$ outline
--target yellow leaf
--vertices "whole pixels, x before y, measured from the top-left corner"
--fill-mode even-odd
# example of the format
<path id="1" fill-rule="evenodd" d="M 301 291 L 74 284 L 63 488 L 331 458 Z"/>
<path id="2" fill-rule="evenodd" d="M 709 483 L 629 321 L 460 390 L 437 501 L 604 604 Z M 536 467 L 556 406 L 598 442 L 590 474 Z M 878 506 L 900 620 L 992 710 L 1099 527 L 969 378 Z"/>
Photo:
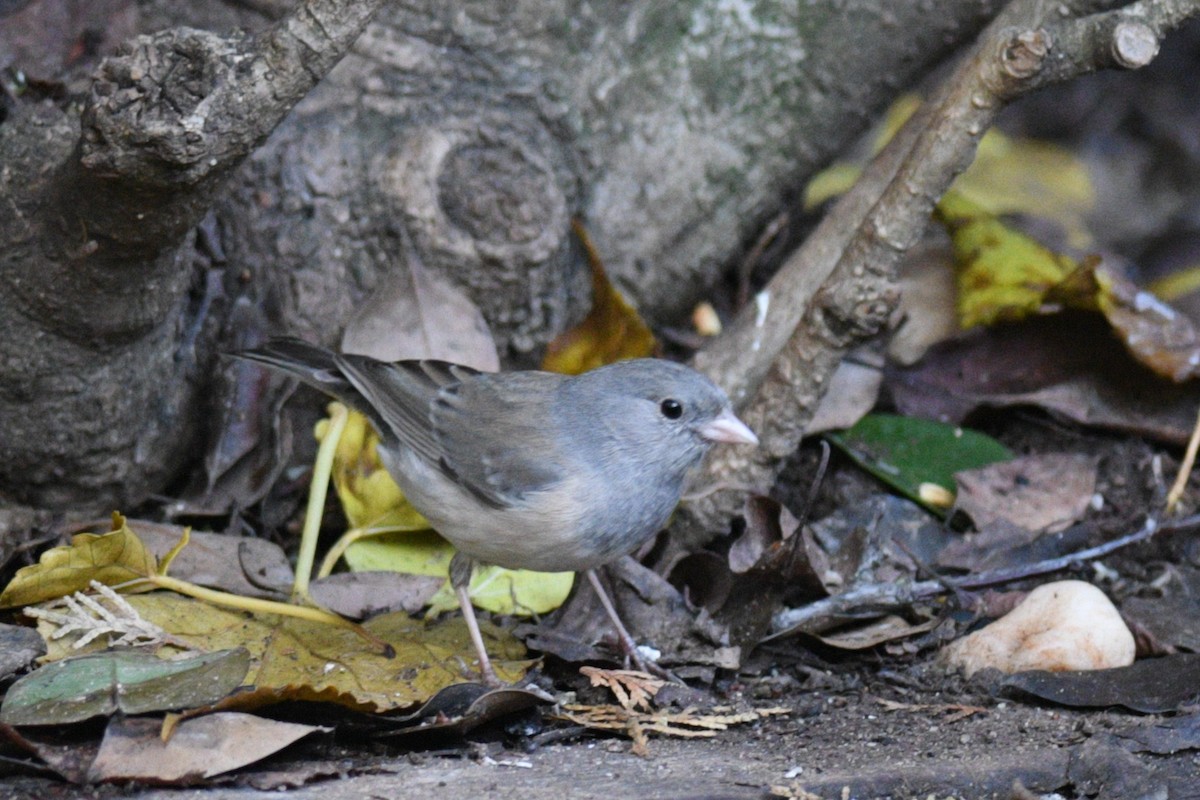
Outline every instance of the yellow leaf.
<path id="1" fill-rule="evenodd" d="M 1071 247 L 1082 250 L 1090 246 L 1093 240 L 1086 227 L 1086 217 L 1095 205 L 1095 191 L 1086 165 L 1069 151 L 1057 145 L 1032 139 L 1010 137 L 992 128 L 982 137 L 973 162 L 952 184 L 951 189 L 988 213 L 995 215 L 1023 213 L 1054 221 L 1062 228 Z M 862 161 L 838 161 L 814 175 L 804 190 L 804 209 L 810 210 L 848 190 L 862 173 Z M 893 103 L 872 142 L 872 154 L 881 150 L 921 104 L 916 95 L 904 95 Z"/>
<path id="2" fill-rule="evenodd" d="M 523 570 L 509 570 L 492 566 L 476 568 L 468 590 L 475 607 L 500 614 L 524 616 L 546 613 L 560 606 L 569 594 L 574 580 L 574 572 L 546 573 Z M 449 564 L 454 552 L 454 547 L 431 531 L 425 532 L 387 534 L 357 541 L 347 549 L 345 560 L 354 572 L 389 571 L 420 575 L 447 576 Z M 457 599 L 447 583 L 432 599 L 430 615 L 457 608 Z"/>
<path id="3" fill-rule="evenodd" d="M 575 572 L 548 573 L 525 570 L 511 570 L 489 565 L 476 568 L 468 589 L 473 606 L 499 614 L 521 616 L 528 616 L 547 613 L 561 606 L 569 594 L 574 582 Z M 430 601 L 430 615 L 458 608 L 456 595 L 447 582 Z"/>
<path id="4" fill-rule="evenodd" d="M 125 518 L 114 511 L 111 532 L 101 535 L 83 533 L 73 536 L 70 545 L 51 549 L 43 553 L 38 563 L 19 570 L 0 596 L 0 607 L 14 607 L 43 602 L 88 589 L 92 580 L 108 585 L 116 585 L 154 574 L 157 570 L 156 560 L 134 533 L 127 527 Z"/>
<path id="5" fill-rule="evenodd" d="M 1086 165 L 1069 151 L 1055 144 L 1029 139 L 1012 138 L 993 128 L 984 135 L 973 163 L 954 183 L 951 188 L 990 213 L 996 215 L 1021 213 L 1055 221 L 1064 230 L 1069 246 L 1081 250 L 1091 246 L 1092 238 L 1086 227 L 1086 217 L 1095 204 L 1095 194 Z"/>
<path id="6" fill-rule="evenodd" d="M 340 502 L 352 528 L 388 527 L 410 530 L 429 529 L 429 523 L 408 502 L 399 488 L 383 466 L 378 454 L 379 437 L 365 416 L 356 411 L 351 411 L 335 455 L 332 477 Z M 322 441 L 328 426 L 328 420 L 323 420 L 317 425 L 316 438 Z"/>
<path id="7" fill-rule="evenodd" d="M 395 656 L 382 654 L 377 646 L 349 629 L 299 619 L 248 613 L 221 608 L 170 592 L 155 592 L 127 598 L 141 617 L 198 649 L 208 651 L 244 646 L 250 653 L 251 665 L 243 684 L 254 688 L 234 695 L 221 705 L 225 708 L 245 708 L 282 700 L 329 701 L 366 711 L 379 712 L 407 707 L 423 701 L 448 685 L 478 678 L 476 653 L 461 617 L 450 617 L 430 625 L 399 612 L 374 617 L 362 625 L 374 636 L 392 646 Z M 493 665 L 502 680 L 518 681 L 530 665 L 523 646 L 512 634 L 481 619 L 480 624 Z M 79 653 L 61 641 L 49 641 L 48 661 Z"/>
<path id="8" fill-rule="evenodd" d="M 602 263 L 581 223 L 573 220 L 573 227 L 585 250 L 592 273 L 593 295 L 593 307 L 585 319 L 578 326 L 559 335 L 548 346 L 542 365 L 543 370 L 568 374 L 577 374 L 620 360 L 651 356 L 657 350 L 657 343 L 650 329 L 609 280 Z"/>
<path id="9" fill-rule="evenodd" d="M 1178 383 L 1200 376 L 1200 334 L 1187 317 L 1127 279 L 1105 267 L 1098 256 L 1090 256 L 1079 261 L 1052 251 L 1009 226 L 953 190 L 944 196 L 934 214 L 948 229 L 954 246 L 959 293 L 957 303 L 962 328 L 1005 320 L 1016 320 L 1033 313 L 1065 307 L 1102 313 L 1133 358 L 1157 374 Z"/>
<path id="10" fill-rule="evenodd" d="M 1149 283 L 1147 287 L 1154 295 L 1165 301 L 1173 301 L 1177 299 L 1200 289 L 1200 265 L 1193 265 L 1163 276 Z"/>
<path id="11" fill-rule="evenodd" d="M 1053 252 L 1026 236 L 1004 225 L 1000 220 L 952 189 L 942 199 L 935 211 L 935 218 L 942 222 L 950 234 L 955 254 L 959 321 L 962 328 L 1020 319 L 1041 311 L 1051 290 L 1060 285 L 1077 267 L 1073 260 Z"/>

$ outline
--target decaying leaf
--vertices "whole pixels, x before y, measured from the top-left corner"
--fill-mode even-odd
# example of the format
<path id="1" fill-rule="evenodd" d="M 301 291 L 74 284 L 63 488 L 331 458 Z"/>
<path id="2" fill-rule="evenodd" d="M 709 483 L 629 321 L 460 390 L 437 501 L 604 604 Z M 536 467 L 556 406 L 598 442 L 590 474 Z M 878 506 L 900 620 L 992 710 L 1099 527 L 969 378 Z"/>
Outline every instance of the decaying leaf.
<path id="1" fill-rule="evenodd" d="M 218 775 L 261 760 L 314 732 L 330 732 L 331 728 L 272 720 L 236 712 L 219 712 L 181 721 L 165 741 L 161 733 L 162 721 L 154 718 L 116 718 L 109 723 L 99 750 L 89 771 L 91 781 L 143 781 L 179 785 Z"/>
<path id="2" fill-rule="evenodd" d="M 651 330 L 608 279 L 602 263 L 582 225 L 576 220 L 573 227 L 585 250 L 592 273 L 593 305 L 587 317 L 576 327 L 561 334 L 549 344 L 541 366 L 544 370 L 569 374 L 577 374 L 624 359 L 652 356 L 658 346 Z"/>
<path id="3" fill-rule="evenodd" d="M 236 648 L 200 654 L 180 659 L 163 659 L 148 651 L 118 650 L 81 656 L 52 663 L 24 676 L 10 687 L 0 709 L 0 722 L 12 725 L 44 725 L 69 723 L 118 712 L 133 714 L 175 709 L 187 709 L 214 703 L 242 684 L 250 665 L 250 654 L 245 648 Z"/>
<path id="4" fill-rule="evenodd" d="M 957 306 L 960 324 L 963 329 L 1019 319 L 1040 312 L 1055 299 L 1050 296 L 1075 272 L 1077 265 L 1074 259 L 1055 253 L 1027 236 L 1006 225 L 998 218 L 954 191 L 948 191 L 938 203 L 934 216 L 947 228 L 954 246 L 958 287 Z"/>
<path id="5" fill-rule="evenodd" d="M 39 620 L 39 629 L 48 641 L 55 641 L 74 634 L 80 635 L 71 645 L 74 650 L 83 649 L 100 636 L 108 636 L 106 643 L 108 647 L 127 647 L 168 642 L 172 638 L 165 631 L 141 618 L 129 603 L 113 590 L 93 580 L 90 587 L 99 597 L 95 599 L 80 591 L 43 606 L 27 606 L 24 610 L 25 615 Z"/>
<path id="6" fill-rule="evenodd" d="M 351 411 L 334 456 L 332 480 L 350 526 L 357 529 L 378 528 L 405 531 L 427 530 L 430 524 L 413 508 L 384 467 L 378 453 L 379 437 L 365 416 L 356 411 Z M 329 419 L 317 423 L 316 438 L 322 442 L 329 431 Z"/>
<path id="7" fill-rule="evenodd" d="M 1097 466 L 1094 458 L 1082 454 L 1048 453 L 1028 456 L 957 473 L 955 477 L 958 485 L 957 506 L 971 517 L 977 528 L 985 528 L 1001 519 L 1031 531 L 1054 532 L 1064 530 L 1083 516 L 1092 502 L 1097 480 Z"/>
<path id="8" fill-rule="evenodd" d="M 245 682 L 255 688 L 235 695 L 226 707 L 243 709 L 278 700 L 310 700 L 335 702 L 360 710 L 383 711 L 407 707 L 427 699 L 444 686 L 477 678 L 476 656 L 464 623 L 457 615 L 428 625 L 401 612 L 381 615 L 362 624 L 370 634 L 391 647 L 395 654 L 382 652 L 379 646 L 349 629 L 298 619 L 226 610 L 164 591 L 127 598 L 141 616 L 196 648 L 210 650 L 244 645 L 251 653 L 251 666 Z M 509 633 L 481 621 L 487 648 L 500 679 L 510 682 L 520 679 L 528 667 L 521 644 Z"/>
<path id="9" fill-rule="evenodd" d="M 405 236 L 403 240 L 404 263 L 397 266 L 381 279 L 380 284 L 347 325 L 341 342 L 343 352 L 367 355 L 383 361 L 410 359 L 435 359 L 465 365 L 478 370 L 493 372 L 499 370 L 499 361 L 493 337 L 479 309 L 472 300 L 438 274 L 428 271 Z"/>
<path id="10" fill-rule="evenodd" d="M 940 620 L 930 619 L 916 625 L 896 615 L 887 615 L 871 622 L 823 635 L 813 634 L 815 638 L 828 645 L 842 650 L 864 650 L 887 642 L 910 637 L 932 630 Z"/>
<path id="11" fill-rule="evenodd" d="M 38 563 L 19 570 L 0 596 L 0 607 L 14 607 L 34 604 L 86 590 L 92 581 L 108 585 L 116 585 L 153 574 L 158 570 L 157 561 L 127 525 L 124 517 L 114 511 L 111 532 L 101 535 L 83 533 L 73 536 L 70 545 L 51 549 L 43 553 Z"/>
<path id="12" fill-rule="evenodd" d="M 1007 225 L 958 193 L 948 192 L 937 205 L 935 215 L 949 230 L 956 252 L 959 320 L 963 328 L 1015 320 L 1064 306 L 1103 314 L 1133 357 L 1159 375 L 1179 383 L 1200 375 L 1200 335 L 1187 317 L 1104 265 L 1097 255 L 1079 261 L 1050 250 Z"/>
<path id="13" fill-rule="evenodd" d="M 45 644 L 40 635 L 30 628 L 16 625 L 0 624 L 0 680 L 5 680 L 18 671 L 23 669 L 47 652 Z"/>
<path id="14" fill-rule="evenodd" d="M 609 689 L 622 707 L 628 710 L 640 709 L 649 710 L 655 695 L 668 681 L 643 672 L 631 670 L 609 670 L 586 666 L 582 666 L 579 672 L 589 678 L 593 687 L 605 686 Z"/>
<path id="15" fill-rule="evenodd" d="M 266 539 L 228 534 L 190 531 L 188 535 L 188 545 L 171 561 L 170 574 L 179 579 L 249 597 L 276 597 L 290 590 L 294 576 L 286 555 L 280 546 Z M 156 560 L 163 558 L 178 545 L 185 531 L 184 526 L 155 522 L 143 519 L 129 519 L 126 523 Z M 89 522 L 73 528 L 80 531 L 97 529 L 104 522 Z"/>
<path id="16" fill-rule="evenodd" d="M 1141 659 L 1129 666 L 1104 670 L 1064 672 L 1031 671 L 1014 674 L 1005 678 L 1001 687 L 1008 693 L 1033 696 L 1049 702 L 1076 707 L 1099 707 L 1122 706 L 1142 713 L 1160 714 L 1177 710 L 1184 706 L 1194 705 L 1200 684 L 1200 654 L 1180 653 L 1159 658 Z"/>
<path id="17" fill-rule="evenodd" d="M 1157 377 L 1130 357 L 1097 314 L 1069 312 L 969 332 L 932 348 L 919 364 L 903 369 L 889 368 L 887 377 L 888 389 L 902 414 L 959 422 L 979 407 L 1036 406 L 1084 425 L 1108 428 L 1181 445 L 1188 441 L 1200 402 L 1200 386 L 1195 382 L 1177 385 Z"/>
<path id="18" fill-rule="evenodd" d="M 1081 249 L 1090 246 L 1092 238 L 1087 228 L 1086 217 L 1095 205 L 1095 191 L 1087 166 L 1071 152 L 1055 144 L 1028 138 L 1013 138 L 994 128 L 984 133 L 971 166 L 953 182 L 951 189 L 992 215 L 1021 213 L 1053 221 L 1063 230 L 1070 246 Z M 862 167 L 856 163 L 838 162 L 814 176 L 805 188 L 804 207 L 810 209 L 848 190 L 860 176 Z M 870 152 L 877 153 L 919 107 L 920 97 L 906 94 L 894 102 L 874 136 Z"/>

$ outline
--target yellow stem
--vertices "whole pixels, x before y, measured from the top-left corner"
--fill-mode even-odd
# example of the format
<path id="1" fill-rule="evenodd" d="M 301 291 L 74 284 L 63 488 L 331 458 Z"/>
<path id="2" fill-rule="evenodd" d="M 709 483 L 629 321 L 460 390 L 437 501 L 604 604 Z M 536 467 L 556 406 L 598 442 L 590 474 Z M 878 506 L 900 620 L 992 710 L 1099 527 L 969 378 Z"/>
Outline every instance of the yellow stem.
<path id="1" fill-rule="evenodd" d="M 140 583 L 143 579 L 159 588 L 170 590 L 211 604 L 255 613 L 287 616 L 349 629 L 385 651 L 390 651 L 391 647 L 358 624 L 323 609 L 243 596 L 204 587 L 164 575 L 155 574 L 128 584 Z"/>
<path id="2" fill-rule="evenodd" d="M 333 569 L 349 547 L 359 540 L 394 532 L 410 532 L 414 529 L 409 526 L 398 525 L 394 526 L 385 526 L 349 529 L 330 549 L 325 556 L 317 574 L 318 579 L 326 577 L 331 574 Z"/>
<path id="3" fill-rule="evenodd" d="M 348 408 L 340 403 L 331 403 L 329 407 L 331 416 L 329 427 L 321 442 L 314 466 L 305 518 L 292 593 L 293 599 L 301 598 L 307 600 L 309 596 L 309 585 L 317 547 L 320 524 L 323 515 L 336 449 L 347 424 L 349 413 Z"/>

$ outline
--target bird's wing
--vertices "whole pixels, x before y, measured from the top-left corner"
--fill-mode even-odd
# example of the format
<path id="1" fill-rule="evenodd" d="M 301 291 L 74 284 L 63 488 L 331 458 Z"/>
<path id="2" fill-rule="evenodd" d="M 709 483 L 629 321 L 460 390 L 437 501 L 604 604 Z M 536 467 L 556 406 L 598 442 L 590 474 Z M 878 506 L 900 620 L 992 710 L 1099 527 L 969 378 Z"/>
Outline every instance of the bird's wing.
<path id="1" fill-rule="evenodd" d="M 529 493 L 544 490 L 564 480 L 568 474 L 566 461 L 571 457 L 556 438 L 557 430 L 551 409 L 564 376 L 537 372 L 484 374 L 444 387 L 434 400 L 432 416 L 434 432 L 442 453 L 442 467 L 476 496 L 494 506 L 505 507 L 521 501 Z"/>
<path id="2" fill-rule="evenodd" d="M 390 363 L 363 356 L 346 354 L 335 356 L 337 368 L 369 403 L 385 442 L 391 437 L 435 466 L 442 466 L 443 450 L 433 429 L 432 408 L 439 391 L 480 374 L 471 368 L 439 361 L 402 361 Z"/>

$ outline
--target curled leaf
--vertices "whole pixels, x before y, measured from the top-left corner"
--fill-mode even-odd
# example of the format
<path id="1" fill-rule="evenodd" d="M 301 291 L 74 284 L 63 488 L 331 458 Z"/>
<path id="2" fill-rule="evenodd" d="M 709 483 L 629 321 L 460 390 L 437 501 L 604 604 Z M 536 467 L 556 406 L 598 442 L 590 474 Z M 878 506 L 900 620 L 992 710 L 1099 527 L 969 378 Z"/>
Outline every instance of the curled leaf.
<path id="1" fill-rule="evenodd" d="M 136 535 L 129 529 L 123 516 L 114 511 L 111 532 L 104 534 L 81 533 L 73 536 L 70 545 L 51 549 L 43 553 L 38 563 L 19 570 L 0 596 L 0 607 L 18 607 L 47 601 L 88 589 L 92 580 L 107 585 L 116 585 L 155 574 L 158 570 L 157 561 Z"/>

